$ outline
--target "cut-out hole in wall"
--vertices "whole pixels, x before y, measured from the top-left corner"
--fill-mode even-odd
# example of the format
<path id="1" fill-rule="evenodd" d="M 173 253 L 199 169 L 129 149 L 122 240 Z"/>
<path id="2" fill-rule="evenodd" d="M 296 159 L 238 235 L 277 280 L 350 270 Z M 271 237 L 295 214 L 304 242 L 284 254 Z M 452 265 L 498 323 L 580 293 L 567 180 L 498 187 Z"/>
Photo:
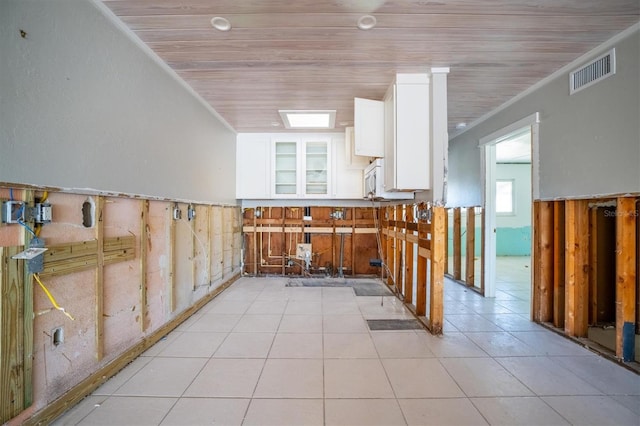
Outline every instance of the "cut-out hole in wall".
<path id="1" fill-rule="evenodd" d="M 82 208 L 83 226 L 87 228 L 92 228 L 95 224 L 95 201 L 90 197 L 83 203 Z"/>
<path id="2" fill-rule="evenodd" d="M 64 329 L 61 327 L 56 327 L 52 332 L 52 343 L 54 347 L 56 347 L 60 345 L 64 342 Z"/>

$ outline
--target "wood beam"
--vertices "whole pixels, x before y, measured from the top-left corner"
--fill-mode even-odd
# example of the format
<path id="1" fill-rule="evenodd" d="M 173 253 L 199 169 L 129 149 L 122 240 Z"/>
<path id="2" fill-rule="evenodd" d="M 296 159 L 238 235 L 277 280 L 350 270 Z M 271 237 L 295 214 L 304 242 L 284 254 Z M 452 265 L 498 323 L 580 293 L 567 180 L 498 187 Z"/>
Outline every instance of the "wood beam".
<path id="1" fill-rule="evenodd" d="M 426 312 L 426 302 L 427 280 L 427 257 L 420 255 L 420 244 L 421 240 L 427 240 L 428 236 L 426 229 L 425 222 L 423 219 L 419 219 L 418 223 L 419 253 L 417 263 L 417 268 L 416 299 L 415 303 L 417 316 L 425 316 Z M 419 206 L 420 210 L 426 207 L 423 205 Z"/>
<path id="2" fill-rule="evenodd" d="M 95 314 L 94 318 L 95 322 L 95 356 L 98 361 L 101 361 L 104 355 L 104 203 L 104 197 L 97 195 L 96 200 L 95 236 L 97 245 L 96 260 L 95 285 Z"/>
<path id="3" fill-rule="evenodd" d="M 24 261 L 11 259 L 11 257 L 24 250 L 24 246 L 17 246 L 13 247 L 0 247 L 0 420 L 3 424 L 20 413 L 25 407 L 25 395 L 24 358 L 23 354 L 25 345 L 24 322 L 28 320 L 24 317 Z"/>
<path id="4" fill-rule="evenodd" d="M 565 205 L 566 256 L 565 265 L 565 280 L 566 290 L 565 311 L 566 315 L 565 328 L 565 333 L 570 336 L 581 337 L 586 337 L 588 329 L 588 302 L 589 288 L 588 273 L 589 267 L 588 263 L 589 251 L 588 203 L 584 200 L 566 200 Z"/>
<path id="5" fill-rule="evenodd" d="M 174 205 L 169 204 L 167 209 L 168 213 L 167 220 L 169 221 L 168 225 L 169 229 L 167 236 L 167 245 L 169 257 L 169 271 L 168 276 L 169 298 L 169 312 L 175 312 L 177 305 L 176 296 L 176 252 L 175 248 L 176 240 L 176 219 L 173 218 L 173 213 Z"/>
<path id="6" fill-rule="evenodd" d="M 616 357 L 626 362 L 634 361 L 635 355 L 635 349 L 636 289 L 636 268 L 638 248 L 636 246 L 636 229 L 639 212 L 636 208 L 636 199 L 631 197 L 621 197 L 617 199 L 616 222 Z"/>
<path id="7" fill-rule="evenodd" d="M 553 323 L 555 327 L 564 328 L 565 320 L 565 205 L 564 201 L 555 201 L 553 211 L 553 251 L 554 255 L 553 266 Z"/>
<path id="8" fill-rule="evenodd" d="M 150 230 L 148 222 L 149 212 L 149 200 L 141 200 L 140 205 L 141 210 L 139 252 L 140 284 L 140 311 L 141 319 L 140 323 L 142 332 L 145 332 L 149 324 L 148 312 L 147 289 L 148 282 L 147 281 L 147 257 L 148 247 L 150 243 Z"/>
<path id="9" fill-rule="evenodd" d="M 453 277 L 456 281 L 461 279 L 461 208 L 457 207 L 453 209 L 453 221 L 454 219 L 453 228 L 453 269 L 454 267 Z"/>
<path id="10" fill-rule="evenodd" d="M 473 287 L 475 283 L 475 207 L 470 207 L 466 209 L 467 214 L 466 227 L 466 254 L 465 258 L 466 262 L 465 273 L 465 281 L 468 286 Z"/>
<path id="11" fill-rule="evenodd" d="M 446 260 L 444 256 L 444 245 L 446 244 L 444 228 L 444 222 L 445 211 L 443 207 L 434 207 L 432 216 L 431 249 L 430 286 L 430 313 L 429 318 L 430 330 L 432 334 L 442 334 L 444 319 L 444 265 Z"/>
<path id="12" fill-rule="evenodd" d="M 24 407 L 32 406 L 33 400 L 33 368 L 34 316 L 33 308 L 34 304 L 33 295 L 33 287 L 34 281 L 33 274 L 29 273 L 28 268 L 24 267 L 23 272 L 24 276 L 23 287 L 24 300 L 23 313 L 24 318 L 23 322 L 24 334 L 23 354 L 24 384 L 24 399 L 23 403 Z M 25 206 L 33 207 L 35 198 L 33 190 L 23 189 L 22 198 Z M 23 234 L 24 247 L 28 247 L 32 237 L 31 233 L 25 230 Z"/>
<path id="13" fill-rule="evenodd" d="M 539 278 L 540 280 L 538 284 L 539 302 L 538 321 L 545 322 L 550 322 L 553 318 L 553 269 L 554 263 L 553 240 L 553 229 L 554 225 L 553 218 L 553 202 L 548 201 L 538 202 L 539 208 L 538 234 L 539 240 L 537 241 L 539 258 L 534 259 L 534 263 L 539 265 Z"/>
<path id="14" fill-rule="evenodd" d="M 406 303 L 411 304 L 413 303 L 413 290 L 414 282 L 413 278 L 414 272 L 414 250 L 415 242 L 408 237 L 414 237 L 414 231 L 410 229 L 410 224 L 414 221 L 413 210 L 413 206 L 408 206 L 406 210 L 406 217 L 407 225 L 405 231 L 407 235 L 405 255 L 405 278 L 404 299 Z M 417 243 L 417 235 L 416 238 Z"/>
<path id="15" fill-rule="evenodd" d="M 448 244 L 449 238 L 449 214 L 450 209 L 446 208 L 444 218 L 444 226 L 445 240 L 444 255 L 445 259 L 444 272 L 445 274 L 449 274 L 449 260 L 448 262 L 449 254 Z"/>
<path id="16" fill-rule="evenodd" d="M 484 297 L 485 293 L 485 248 L 486 234 L 485 223 L 486 215 L 485 210 L 486 209 L 482 208 L 481 215 L 481 242 L 480 247 L 481 245 L 480 262 L 481 275 L 480 282 L 480 292 Z"/>

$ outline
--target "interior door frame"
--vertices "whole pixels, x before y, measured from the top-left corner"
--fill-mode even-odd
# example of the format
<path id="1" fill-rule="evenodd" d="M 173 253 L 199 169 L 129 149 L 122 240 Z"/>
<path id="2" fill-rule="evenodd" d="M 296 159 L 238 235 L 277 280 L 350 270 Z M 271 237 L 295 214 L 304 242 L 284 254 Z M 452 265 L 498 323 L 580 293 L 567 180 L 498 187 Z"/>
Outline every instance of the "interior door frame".
<path id="1" fill-rule="evenodd" d="M 513 134 L 525 128 L 530 126 L 531 134 L 532 164 L 532 201 L 539 198 L 539 112 L 536 112 L 488 135 L 480 139 L 478 145 L 481 151 L 481 173 L 483 177 L 483 185 L 482 206 L 485 212 L 483 225 L 485 230 L 485 237 L 483 247 L 483 256 L 485 280 L 484 293 L 485 297 L 495 297 L 496 287 L 496 219 L 495 205 L 496 189 L 496 145 L 507 139 Z M 535 259 L 531 259 L 534 265 Z"/>

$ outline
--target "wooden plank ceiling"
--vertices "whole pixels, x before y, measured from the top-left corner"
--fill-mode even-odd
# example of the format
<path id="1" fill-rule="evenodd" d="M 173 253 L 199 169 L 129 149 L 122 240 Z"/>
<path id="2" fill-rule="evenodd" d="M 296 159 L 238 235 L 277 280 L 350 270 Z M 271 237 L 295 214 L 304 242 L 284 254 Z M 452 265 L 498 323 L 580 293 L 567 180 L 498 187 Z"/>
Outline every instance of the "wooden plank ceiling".
<path id="1" fill-rule="evenodd" d="M 640 20 L 640 0 L 482 0 L 330 0 L 104 0 L 107 6 L 190 85 L 238 132 L 266 132 L 283 131 L 278 109 L 337 109 L 336 132 L 353 123 L 353 97 L 381 99 L 396 72 L 423 72 L 430 67 L 449 66 L 449 131 L 453 134 L 456 123 L 474 121 L 586 52 Z M 355 26 L 363 14 L 372 14 L 377 20 L 377 27 L 364 31 Z M 228 19 L 233 27 L 229 32 L 212 29 L 211 19 L 218 16 Z"/>

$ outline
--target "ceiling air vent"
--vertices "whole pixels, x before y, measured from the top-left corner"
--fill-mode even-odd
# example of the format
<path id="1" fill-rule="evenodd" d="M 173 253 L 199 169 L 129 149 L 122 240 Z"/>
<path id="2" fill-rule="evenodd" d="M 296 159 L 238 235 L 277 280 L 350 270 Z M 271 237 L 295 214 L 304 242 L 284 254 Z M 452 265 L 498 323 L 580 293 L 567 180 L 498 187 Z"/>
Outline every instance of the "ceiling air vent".
<path id="1" fill-rule="evenodd" d="M 589 86 L 611 75 L 615 74 L 615 49 L 611 49 L 610 51 L 578 69 L 570 73 L 570 95 Z"/>

